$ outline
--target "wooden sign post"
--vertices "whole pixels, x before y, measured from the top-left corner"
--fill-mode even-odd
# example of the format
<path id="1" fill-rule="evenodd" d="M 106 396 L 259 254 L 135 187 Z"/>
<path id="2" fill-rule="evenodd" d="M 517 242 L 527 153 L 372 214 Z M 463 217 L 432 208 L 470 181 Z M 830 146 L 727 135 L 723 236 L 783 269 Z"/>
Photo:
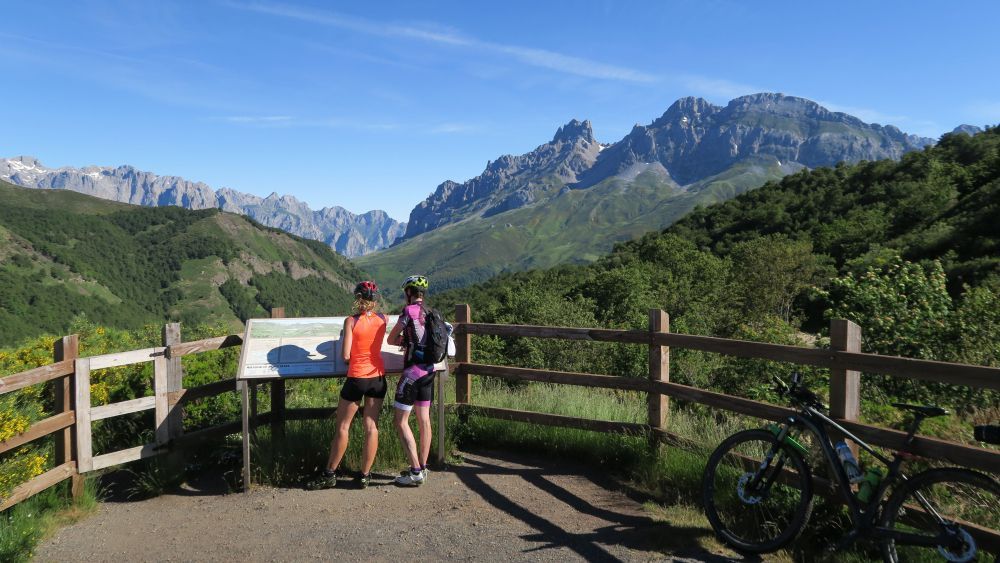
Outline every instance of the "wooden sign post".
<path id="1" fill-rule="evenodd" d="M 285 378 L 318 378 L 345 377 L 348 365 L 343 361 L 341 352 L 342 330 L 347 317 L 280 318 L 282 311 L 276 310 L 270 319 L 249 319 L 244 336 L 237 374 L 237 384 L 241 397 L 242 448 L 243 458 L 243 491 L 249 491 L 251 480 L 250 460 L 251 456 L 250 438 L 258 422 L 256 385 L 269 381 L 272 391 L 271 418 L 287 418 L 288 413 L 284 405 Z M 403 356 L 398 346 L 383 342 L 381 354 L 386 373 L 401 373 L 403 365 Z M 441 429 L 439 436 L 438 455 L 443 459 L 444 443 Z M 443 371 L 441 380 L 447 372 L 447 362 L 441 362 L 436 368 Z M 443 403 L 443 387 L 438 382 L 439 404 Z M 443 427 L 444 409 L 439 410 L 439 421 Z"/>

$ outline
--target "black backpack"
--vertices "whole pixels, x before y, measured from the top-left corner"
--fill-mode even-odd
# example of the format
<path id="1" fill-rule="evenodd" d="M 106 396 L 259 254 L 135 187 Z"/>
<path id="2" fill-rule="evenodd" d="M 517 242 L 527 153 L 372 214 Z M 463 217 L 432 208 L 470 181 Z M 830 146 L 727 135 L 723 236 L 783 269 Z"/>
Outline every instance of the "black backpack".
<path id="1" fill-rule="evenodd" d="M 447 356 L 449 337 L 448 329 L 440 313 L 433 309 L 420 304 L 420 306 L 424 319 L 425 343 L 421 346 L 417 341 L 414 327 L 413 334 L 407 339 L 414 344 L 410 346 L 410 360 L 415 364 L 423 364 L 438 363 L 444 360 Z"/>

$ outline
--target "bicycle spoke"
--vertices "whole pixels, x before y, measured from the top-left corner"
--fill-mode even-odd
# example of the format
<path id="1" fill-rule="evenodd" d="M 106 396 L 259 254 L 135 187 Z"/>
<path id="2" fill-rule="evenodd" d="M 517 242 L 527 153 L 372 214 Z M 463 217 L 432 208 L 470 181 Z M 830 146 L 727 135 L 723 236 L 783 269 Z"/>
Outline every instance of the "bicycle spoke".
<path id="1" fill-rule="evenodd" d="M 761 552 L 776 549 L 794 538 L 804 525 L 811 507 L 811 498 L 808 492 L 806 469 L 798 456 L 782 448 L 776 448 L 773 436 L 764 431 L 749 431 L 735 435 L 722 444 L 712 457 L 706 470 L 704 488 L 706 511 L 713 526 L 723 539 L 738 549 Z"/>
<path id="2" fill-rule="evenodd" d="M 974 561 L 995 562 L 1000 551 L 1000 487 L 990 478 L 974 472 L 956 469 L 938 469 L 917 476 L 895 495 L 887 506 L 883 521 L 886 528 L 890 528 L 901 537 L 886 543 L 887 559 L 899 561 Z"/>

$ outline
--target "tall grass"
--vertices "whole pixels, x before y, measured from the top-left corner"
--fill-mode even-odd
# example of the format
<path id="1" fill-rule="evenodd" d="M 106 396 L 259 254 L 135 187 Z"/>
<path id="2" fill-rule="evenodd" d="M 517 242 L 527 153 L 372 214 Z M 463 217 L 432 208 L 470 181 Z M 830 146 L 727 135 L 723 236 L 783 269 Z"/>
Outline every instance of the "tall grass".
<path id="1" fill-rule="evenodd" d="M 73 522 L 96 507 L 99 497 L 97 485 L 93 479 L 86 479 L 84 489 L 84 494 L 75 502 L 70 499 L 68 480 L 48 489 L 0 514 L 0 561 L 13 563 L 30 560 L 38 543 L 42 540 L 58 526 Z"/>
<path id="2" fill-rule="evenodd" d="M 651 448 L 647 434 L 635 435 L 607 434 L 570 428 L 550 427 L 471 416 L 464 425 L 454 429 L 461 444 L 526 450 L 600 465 L 661 496 L 677 496 L 677 491 L 683 491 L 683 497 L 693 499 L 699 487 L 704 464 L 712 450 L 723 438 L 748 424 L 743 419 L 737 418 L 708 422 L 703 415 L 675 408 L 670 417 L 670 431 L 691 440 L 693 447 L 685 449 L 667 446 L 656 449 Z M 474 380 L 473 400 L 475 404 L 600 420 L 645 423 L 647 419 L 646 395 L 642 393 L 538 383 L 515 385 L 484 378 Z"/>

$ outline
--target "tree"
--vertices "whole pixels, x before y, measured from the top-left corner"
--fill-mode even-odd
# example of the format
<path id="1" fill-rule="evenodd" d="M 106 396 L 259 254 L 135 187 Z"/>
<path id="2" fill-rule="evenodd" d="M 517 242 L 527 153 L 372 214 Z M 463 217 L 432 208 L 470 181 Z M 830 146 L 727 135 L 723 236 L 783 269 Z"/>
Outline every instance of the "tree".
<path id="1" fill-rule="evenodd" d="M 946 289 L 946 278 L 940 262 L 934 260 L 925 266 L 907 261 L 895 254 L 881 267 L 869 267 L 862 273 L 852 272 L 832 280 L 829 290 L 825 295 L 830 304 L 825 314 L 826 318 L 843 318 L 855 321 L 861 328 L 865 350 L 878 353 L 930 359 L 942 357 L 942 340 L 947 330 L 953 302 Z"/>
<path id="2" fill-rule="evenodd" d="M 812 243 L 806 240 L 792 240 L 783 235 L 770 235 L 735 244 L 732 253 L 732 284 L 745 323 L 758 323 L 769 317 L 776 317 L 789 324 L 792 319 L 794 299 L 804 290 L 815 282 L 815 275 L 819 269 L 819 260 L 812 252 Z"/>

